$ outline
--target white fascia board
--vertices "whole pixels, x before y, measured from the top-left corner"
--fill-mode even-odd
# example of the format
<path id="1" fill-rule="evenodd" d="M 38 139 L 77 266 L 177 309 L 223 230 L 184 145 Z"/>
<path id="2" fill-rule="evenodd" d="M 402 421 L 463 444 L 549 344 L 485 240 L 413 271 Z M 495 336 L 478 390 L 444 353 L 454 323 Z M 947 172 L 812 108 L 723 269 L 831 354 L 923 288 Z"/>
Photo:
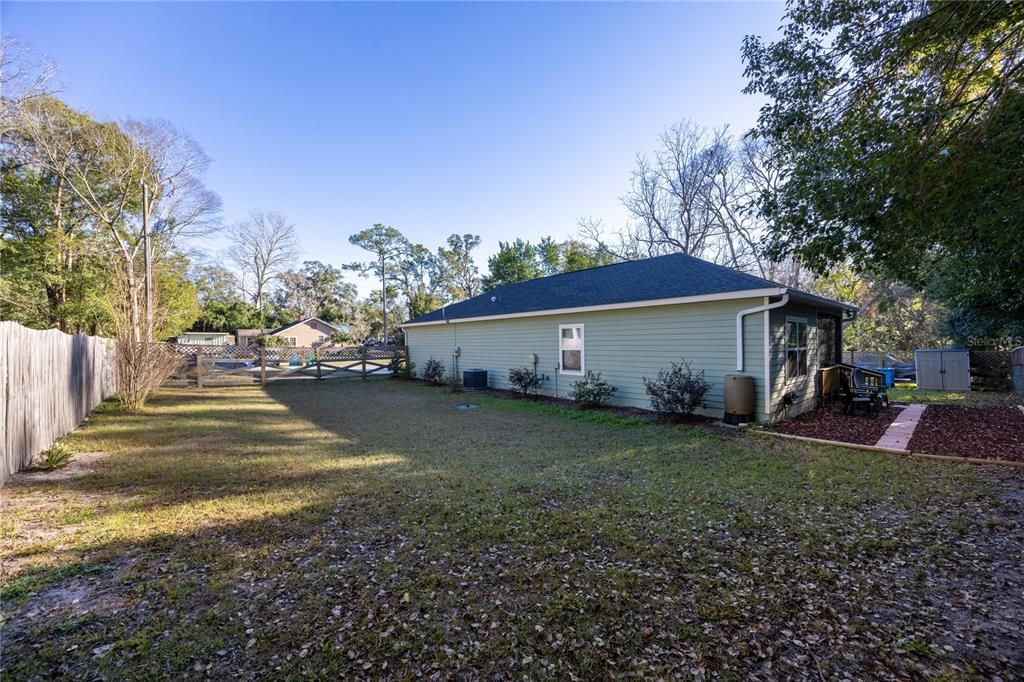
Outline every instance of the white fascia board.
<path id="1" fill-rule="evenodd" d="M 772 287 L 711 294 L 627 302 L 589 306 L 585 306 L 493 315 L 407 323 L 399 325 L 403 327 L 414 327 L 469 322 L 581 313 L 642 308 L 660 306 L 751 298 L 782 295 L 787 289 L 779 287 Z"/>
<path id="2" fill-rule="evenodd" d="M 857 306 L 840 302 L 806 292 L 795 289 L 790 289 L 789 292 L 793 300 L 826 307 L 837 308 L 848 311 L 856 311 L 860 309 Z"/>

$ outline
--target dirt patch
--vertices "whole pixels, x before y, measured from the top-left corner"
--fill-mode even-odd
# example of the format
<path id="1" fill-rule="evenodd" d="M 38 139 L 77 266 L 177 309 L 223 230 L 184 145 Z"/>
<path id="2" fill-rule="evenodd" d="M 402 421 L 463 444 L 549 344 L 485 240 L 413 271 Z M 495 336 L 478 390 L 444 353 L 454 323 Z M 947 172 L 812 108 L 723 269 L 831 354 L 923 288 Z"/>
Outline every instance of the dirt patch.
<path id="1" fill-rule="evenodd" d="M 12 475 L 4 487 L 18 488 L 69 480 L 91 473 L 97 463 L 108 456 L 109 452 L 96 451 L 92 452 L 75 453 L 70 464 L 61 468 L 52 470 L 35 467 L 30 468 Z"/>
<path id="2" fill-rule="evenodd" d="M 902 407 L 890 406 L 875 414 L 865 414 L 862 410 L 847 414 L 844 405 L 833 404 L 828 406 L 810 411 L 784 421 L 775 426 L 773 430 L 779 433 L 864 445 L 874 445 L 882 436 L 901 411 Z"/>
<path id="3" fill-rule="evenodd" d="M 1017 461 L 1024 461 L 1024 412 L 1012 406 L 970 407 L 946 405 L 931 405 L 925 410 L 910 442 L 910 449 L 915 452 Z"/>

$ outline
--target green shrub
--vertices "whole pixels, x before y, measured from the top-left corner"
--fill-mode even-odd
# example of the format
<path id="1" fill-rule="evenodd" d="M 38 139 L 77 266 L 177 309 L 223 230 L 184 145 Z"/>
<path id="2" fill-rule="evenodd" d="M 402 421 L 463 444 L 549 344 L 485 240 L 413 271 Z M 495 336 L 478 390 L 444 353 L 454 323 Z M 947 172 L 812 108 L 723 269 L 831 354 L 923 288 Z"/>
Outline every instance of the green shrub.
<path id="1" fill-rule="evenodd" d="M 519 367 L 508 369 L 508 382 L 513 385 L 518 392 L 525 396 L 531 393 L 536 394 L 543 381 L 534 371 L 526 367 Z"/>
<path id="2" fill-rule="evenodd" d="M 390 359 L 388 367 L 392 377 L 408 381 L 414 378 L 414 372 L 415 364 L 406 356 L 396 356 Z"/>
<path id="3" fill-rule="evenodd" d="M 256 343 L 259 347 L 268 348 L 290 346 L 290 342 L 285 337 L 266 335 L 262 335 L 257 338 Z"/>
<path id="4" fill-rule="evenodd" d="M 54 443 L 51 447 L 40 456 L 40 466 L 49 470 L 53 470 L 61 468 L 68 465 L 73 461 L 74 451 L 65 443 L 59 441 Z"/>
<path id="5" fill-rule="evenodd" d="M 654 410 L 663 415 L 669 416 L 690 415 L 701 405 L 704 397 L 711 385 L 705 381 L 703 370 L 694 371 L 689 362 L 684 360 L 680 363 L 672 363 L 671 370 L 660 370 L 657 379 L 649 380 L 644 376 L 643 380 Z"/>
<path id="6" fill-rule="evenodd" d="M 446 377 L 447 373 L 444 364 L 432 357 L 427 362 L 423 372 L 422 378 L 426 381 L 434 385 L 440 386 L 446 384 Z"/>
<path id="7" fill-rule="evenodd" d="M 587 371 L 584 378 L 573 383 L 573 387 L 568 397 L 582 408 L 592 408 L 600 406 L 608 402 L 618 389 L 602 379 L 601 374 Z"/>

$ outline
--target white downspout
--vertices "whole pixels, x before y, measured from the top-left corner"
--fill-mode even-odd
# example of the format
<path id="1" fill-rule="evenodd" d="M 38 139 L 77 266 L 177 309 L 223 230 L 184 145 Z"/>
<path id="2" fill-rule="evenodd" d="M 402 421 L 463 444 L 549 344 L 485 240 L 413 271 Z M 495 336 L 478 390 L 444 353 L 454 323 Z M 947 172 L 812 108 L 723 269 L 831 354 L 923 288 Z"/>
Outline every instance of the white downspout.
<path id="1" fill-rule="evenodd" d="M 767 311 L 785 306 L 789 300 L 789 294 L 786 290 L 782 290 L 782 299 L 774 303 L 765 304 L 739 311 L 736 316 L 736 337 L 737 359 L 737 371 L 742 372 L 744 368 L 743 335 L 743 318 L 748 315 L 760 312 Z M 769 380 L 766 376 L 765 381 Z"/>

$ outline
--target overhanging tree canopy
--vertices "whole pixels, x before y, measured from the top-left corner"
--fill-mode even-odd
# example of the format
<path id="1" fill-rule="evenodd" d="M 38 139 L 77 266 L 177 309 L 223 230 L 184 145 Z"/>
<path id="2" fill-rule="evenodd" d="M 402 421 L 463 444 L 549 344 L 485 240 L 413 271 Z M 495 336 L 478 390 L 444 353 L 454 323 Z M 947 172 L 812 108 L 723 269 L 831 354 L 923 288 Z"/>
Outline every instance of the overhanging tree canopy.
<path id="1" fill-rule="evenodd" d="M 1016 333 L 1024 314 L 1024 167 L 1024 4 L 928 2 L 916 0 L 807 0 L 788 4 L 782 38 L 772 44 L 748 36 L 743 48 L 749 92 L 768 95 L 754 134 L 772 142 L 785 173 L 776 190 L 762 196 L 761 207 L 770 220 L 769 252 L 775 258 L 794 253 L 819 272 L 848 259 L 858 268 L 931 289 L 954 308 L 967 309 L 987 320 L 988 332 Z"/>

